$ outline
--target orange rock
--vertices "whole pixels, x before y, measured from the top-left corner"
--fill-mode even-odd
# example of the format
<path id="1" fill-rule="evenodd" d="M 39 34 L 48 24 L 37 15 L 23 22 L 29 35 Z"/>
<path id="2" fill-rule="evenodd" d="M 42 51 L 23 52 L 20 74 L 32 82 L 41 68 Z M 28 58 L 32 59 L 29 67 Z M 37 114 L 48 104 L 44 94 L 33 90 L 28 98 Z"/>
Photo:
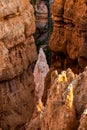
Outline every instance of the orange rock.
<path id="1" fill-rule="evenodd" d="M 58 77 L 53 80 L 48 96 L 46 104 L 45 113 L 44 111 L 42 122 L 41 130 L 46 130 L 50 129 L 55 130 L 63 130 L 61 129 L 68 130 L 72 130 L 76 129 L 76 119 L 75 110 L 73 104 L 73 88 L 71 87 L 72 88 L 67 88 L 67 85 L 68 81 L 64 79 L 67 79 L 66 74 L 66 72 L 62 72 L 62 74 L 58 75 Z M 61 77 L 61 81 L 60 79 Z M 64 77 L 66 78 L 63 78 Z"/>
<path id="2" fill-rule="evenodd" d="M 29 63 L 30 65 L 35 58 L 36 60 L 36 55 L 37 55 L 35 50 L 36 50 L 35 44 L 34 43 L 34 39 L 32 35 L 35 31 L 35 21 L 33 13 L 34 12 L 32 7 L 27 0 L 24 2 L 24 6 L 23 3 L 23 1 L 17 0 L 19 1 L 14 1 L 12 2 L 16 4 L 14 4 L 13 5 L 17 4 L 20 8 L 24 7 L 25 9 L 23 10 L 21 16 L 20 14 L 16 15 L 14 15 L 10 18 L 6 13 L 7 19 L 7 20 L 0 21 L 0 41 L 2 45 L 3 43 L 3 47 L 7 49 L 8 53 L 7 52 L 7 56 L 4 56 L 4 65 L 5 66 L 1 67 L 0 76 L 0 81 L 15 78 L 13 77 L 17 76 L 25 70 L 26 70 L 29 65 Z M 9 5 L 13 3 L 9 3 L 7 5 L 3 0 L 3 2 L 1 1 L 2 4 L 0 4 L 4 6 L 2 7 L 6 7 Z M 10 10 L 11 11 L 9 6 L 8 10 Z M 2 54 L 0 57 L 1 60 L 2 56 Z M 9 14 L 10 16 L 10 11 Z M 25 6 L 26 4 L 26 8 Z M 11 7 L 12 9 L 12 6 Z"/>
<path id="3" fill-rule="evenodd" d="M 86 107 L 82 115 L 81 114 L 80 124 L 78 130 L 83 130 L 81 129 L 86 130 L 87 128 L 87 105 Z"/>
<path id="4" fill-rule="evenodd" d="M 56 52 L 60 52 L 64 54 L 65 54 L 65 56 L 70 58 L 70 59 L 74 61 L 75 60 L 80 59 L 77 61 L 79 65 L 83 70 L 85 66 L 86 68 L 87 62 L 87 50 L 86 48 L 87 40 L 86 36 L 87 38 L 87 4 L 85 0 L 80 0 L 76 1 L 70 0 L 55 0 L 52 9 L 52 16 L 54 23 L 53 32 L 50 39 L 50 47 L 52 51 Z M 61 53 L 60 55 L 57 55 L 60 57 Z M 69 64 L 68 62 L 67 64 Z M 67 61 L 67 58 L 66 59 Z"/>
<path id="5" fill-rule="evenodd" d="M 75 82 L 76 82 L 74 86 L 75 89 L 74 94 L 74 103 L 77 114 L 78 117 L 76 118 L 80 119 L 81 115 L 83 112 L 85 108 L 85 106 L 87 103 L 87 93 L 86 95 L 87 91 L 87 69 L 85 69 L 85 71 L 83 73 L 79 74 L 79 75 Z"/>
<path id="6" fill-rule="evenodd" d="M 7 130 L 13 129 L 14 130 L 19 130 L 24 129 L 24 124 L 26 123 L 27 119 L 30 120 L 32 113 L 34 109 L 35 102 L 34 101 L 34 90 L 35 86 L 33 77 L 33 73 L 34 63 L 37 59 L 37 55 L 36 48 L 34 40 L 33 35 L 35 31 L 35 23 L 34 12 L 33 8 L 28 0 L 4 0 L 0 0 L 0 128 Z"/>
<path id="7" fill-rule="evenodd" d="M 57 74 L 59 73 L 55 70 L 54 71 L 50 71 L 50 78 L 48 86 L 49 84 L 50 86 L 48 92 L 47 90 L 47 95 L 45 100 L 45 106 L 43 110 L 42 109 L 42 103 L 41 103 L 38 105 L 39 109 L 39 113 L 34 113 L 35 115 L 33 119 L 30 123 L 28 121 L 28 127 L 27 125 L 26 130 L 39 130 L 37 129 L 46 130 L 63 130 L 61 129 L 68 130 L 78 130 L 82 129 L 86 130 L 87 128 L 87 95 L 87 90 L 86 86 L 87 82 L 87 68 L 85 68 L 84 72 L 80 73 L 79 75 L 75 75 L 72 71 L 71 69 L 67 69 L 67 71 L 62 71 L 61 74 Z M 47 76 L 49 76 L 48 74 Z M 46 93 L 46 90 L 45 91 Z"/>

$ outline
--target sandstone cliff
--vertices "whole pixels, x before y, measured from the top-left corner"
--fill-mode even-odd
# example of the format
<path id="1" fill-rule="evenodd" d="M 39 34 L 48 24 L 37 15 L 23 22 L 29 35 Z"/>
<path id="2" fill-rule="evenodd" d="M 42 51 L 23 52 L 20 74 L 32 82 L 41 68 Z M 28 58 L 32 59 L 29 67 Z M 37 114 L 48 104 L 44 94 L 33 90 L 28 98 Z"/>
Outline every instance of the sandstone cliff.
<path id="1" fill-rule="evenodd" d="M 72 68 L 75 73 L 76 71 L 76 73 L 81 71 L 81 69 L 85 69 L 84 68 L 87 64 L 87 1 L 85 0 L 55 0 L 55 1 L 52 7 L 52 16 L 54 23 L 53 32 L 50 41 L 50 47 L 51 49 L 54 53 L 53 62 L 55 62 L 55 60 L 58 62 L 56 66 L 60 69 L 61 67 L 62 69 L 62 70 L 67 68 L 70 67 Z"/>
<path id="2" fill-rule="evenodd" d="M 30 3 L 29 0 L 15 0 L 11 1 L 5 0 L 6 1 L 0 0 L 0 127 L 4 130 L 21 130 L 26 121 L 28 117 L 29 120 L 31 116 L 33 111 L 34 101 L 33 97 L 34 95 L 34 86 L 33 75 L 32 70 L 33 72 L 34 63 L 37 58 L 37 54 L 34 40 L 33 35 L 35 31 L 35 21 L 33 8 Z"/>

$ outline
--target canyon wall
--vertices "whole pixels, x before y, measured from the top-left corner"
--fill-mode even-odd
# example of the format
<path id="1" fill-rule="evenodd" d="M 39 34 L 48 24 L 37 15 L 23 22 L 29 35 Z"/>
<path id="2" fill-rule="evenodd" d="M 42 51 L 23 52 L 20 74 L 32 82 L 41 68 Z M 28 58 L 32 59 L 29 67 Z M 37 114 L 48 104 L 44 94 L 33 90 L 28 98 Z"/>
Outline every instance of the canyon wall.
<path id="1" fill-rule="evenodd" d="M 0 127 L 4 130 L 21 130 L 23 127 L 27 119 L 30 119 L 33 111 L 34 103 L 34 87 L 35 87 L 33 79 L 33 73 L 34 63 L 37 59 L 37 55 L 36 48 L 34 40 L 33 35 L 35 31 L 35 24 L 34 11 L 32 6 L 29 1 L 30 0 L 15 0 L 11 1 L 5 0 L 6 1 L 0 0 Z"/>
<path id="2" fill-rule="evenodd" d="M 55 1 L 52 7 L 52 16 L 54 23 L 53 32 L 50 41 L 50 47 L 54 54 L 53 59 L 53 64 L 56 60 L 56 65 L 59 69 L 62 68 L 62 70 L 67 68 L 69 67 L 73 69 L 73 71 L 77 73 L 84 69 L 84 68 L 87 64 L 87 1 L 85 0 L 55 0 Z M 55 67 L 55 64 L 54 65 Z"/>
<path id="3" fill-rule="evenodd" d="M 53 28 L 53 32 L 51 36 L 49 46 L 50 44 L 50 48 L 52 51 L 52 62 L 51 67 L 45 79 L 45 83 L 44 84 L 45 88 L 42 100 L 37 102 L 33 115 L 29 123 L 28 121 L 25 126 L 27 130 L 82 130 L 82 129 L 86 130 L 87 128 L 87 75 L 87 24 L 87 1 L 85 0 L 55 0 L 53 5 L 52 8 L 52 16 L 54 24 Z"/>

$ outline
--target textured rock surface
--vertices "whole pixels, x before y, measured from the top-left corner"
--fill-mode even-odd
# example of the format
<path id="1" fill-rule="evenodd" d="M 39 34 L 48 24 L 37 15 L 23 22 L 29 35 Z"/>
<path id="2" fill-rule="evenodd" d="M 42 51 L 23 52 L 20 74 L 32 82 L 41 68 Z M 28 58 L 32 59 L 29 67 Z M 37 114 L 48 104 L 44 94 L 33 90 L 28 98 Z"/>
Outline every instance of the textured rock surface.
<path id="1" fill-rule="evenodd" d="M 80 125 L 78 129 L 79 130 L 83 129 L 86 130 L 87 128 L 87 105 L 81 117 L 80 121 Z"/>
<path id="2" fill-rule="evenodd" d="M 0 127 L 4 130 L 21 130 L 26 122 L 27 118 L 30 119 L 31 116 L 33 111 L 34 103 L 34 86 L 35 88 L 33 77 L 33 73 L 34 63 L 37 59 L 37 55 L 36 48 L 33 36 L 33 34 L 35 31 L 35 24 L 34 13 L 33 8 L 28 0 L 12 0 L 14 1 L 8 0 L 0 0 Z"/>
<path id="3" fill-rule="evenodd" d="M 30 67 L 29 67 L 26 72 L 25 72 L 19 76 L 15 78 L 10 81 L 8 81 L 0 83 L 0 127 L 4 129 L 5 130 L 13 129 L 13 130 L 18 128 L 22 129 L 20 127 L 25 123 L 28 118 L 29 120 L 31 116 L 33 111 L 34 103 L 34 99 L 33 101 L 34 95 L 33 96 L 34 87 L 33 76 L 32 72 L 32 68 Z"/>
<path id="4" fill-rule="evenodd" d="M 43 102 L 42 104 L 41 100 L 39 100 L 36 105 L 34 112 L 30 121 L 31 122 L 27 122 L 26 125 L 26 130 L 37 130 L 41 129 L 41 123 L 44 109 Z"/>
<path id="5" fill-rule="evenodd" d="M 67 72 L 63 72 L 57 76 L 56 71 L 52 72 L 51 79 L 51 87 L 49 91 L 47 100 L 46 105 L 46 106 L 42 122 L 42 130 L 44 130 L 45 127 L 45 130 L 49 129 L 52 130 L 50 129 L 61 130 L 61 129 L 68 130 L 72 130 L 76 129 L 76 118 L 75 109 L 73 105 L 73 87 L 69 88 L 68 83 L 70 83 L 75 77 L 73 73 L 71 71 L 67 70 Z"/>
<path id="6" fill-rule="evenodd" d="M 65 55 L 66 56 L 65 60 L 66 58 L 67 65 L 65 66 L 68 66 L 70 64 L 68 60 L 70 59 L 72 62 L 76 62 L 77 58 L 78 58 L 77 65 L 79 62 L 79 66 L 84 69 L 84 68 L 87 64 L 87 1 L 85 0 L 66 0 L 55 0 L 55 1 L 52 8 L 52 15 L 54 22 L 54 26 L 52 35 L 50 41 L 50 46 L 51 50 L 55 52 L 59 52 L 60 54 L 57 53 L 56 56 L 60 57 L 61 53 Z"/>
<path id="7" fill-rule="evenodd" d="M 76 82 L 74 86 L 75 88 L 74 97 L 75 95 L 74 102 L 74 103 L 78 117 L 78 119 L 79 119 L 84 110 L 87 103 L 87 93 L 86 95 L 87 91 L 87 67 L 84 72 L 80 74 L 79 75 L 75 82 Z"/>
<path id="8" fill-rule="evenodd" d="M 66 74 L 64 71 L 63 74 L 58 76 L 55 80 L 55 73 L 52 78 L 53 79 L 52 83 L 51 88 L 48 95 L 45 111 L 43 116 L 41 130 L 49 130 L 47 129 L 52 130 L 50 129 L 59 130 L 63 130 L 61 129 L 68 130 L 72 130 L 76 129 L 76 119 L 75 110 L 73 104 L 73 88 L 67 89 L 68 86 L 67 81 Z"/>
<path id="9" fill-rule="evenodd" d="M 44 1 L 40 0 L 36 0 L 35 10 L 36 12 L 36 29 L 37 27 L 36 34 L 36 39 L 40 42 L 46 39 L 48 35 L 48 10 L 46 5 L 46 1 L 42 0 Z"/>
<path id="10" fill-rule="evenodd" d="M 71 70 L 71 69 L 66 70 L 68 71 L 62 71 L 59 75 L 57 71 L 52 71 L 51 74 L 50 88 L 48 90 L 47 94 L 47 98 L 44 110 L 42 106 L 42 105 L 39 104 L 39 114 L 35 113 L 35 115 L 33 119 L 30 124 L 29 123 L 26 129 L 26 130 L 30 130 L 30 128 L 34 128 L 31 130 L 39 130 L 37 129 L 46 130 L 63 130 L 61 129 L 68 130 L 78 130 L 82 129 L 86 130 L 87 128 L 87 108 L 86 104 L 87 105 L 87 85 L 87 69 L 84 70 L 84 72 L 78 75 L 75 75 Z M 35 125 L 36 123 L 36 127 Z"/>
<path id="11" fill-rule="evenodd" d="M 35 25 L 33 13 L 33 9 L 31 5 L 29 7 L 29 2 L 26 0 L 26 1 L 20 4 L 20 8 L 22 8 L 21 6 L 25 7 L 25 2 L 26 4 L 26 9 L 21 12 L 19 11 L 18 13 L 6 15 L 6 19 L 0 20 L 0 51 L 1 49 L 0 56 L 1 61 L 0 72 L 0 81 L 9 79 L 13 78 L 21 73 L 25 70 L 26 70 L 29 64 L 29 62 L 32 63 L 32 62 L 36 57 L 35 58 L 36 52 L 34 50 L 36 49 L 34 44 L 34 40 L 32 34 L 34 33 L 35 29 Z M 6 1 L 3 2 L 3 8 L 7 5 L 6 2 Z M 13 10 L 12 6 L 10 5 L 12 2 L 9 2 L 9 4 L 11 7 L 12 9 Z M 13 2 L 14 4 L 17 1 Z"/>
<path id="12" fill-rule="evenodd" d="M 44 91 L 44 84 L 45 78 L 49 70 L 49 67 L 46 60 L 45 54 L 42 48 L 40 48 L 37 62 L 36 63 L 34 71 L 34 75 L 35 89 L 35 95 L 37 99 L 42 99 L 42 98 Z"/>
<path id="13" fill-rule="evenodd" d="M 28 8 L 27 2 L 29 1 L 27 0 L 26 1 L 24 0 L 20 1 L 22 0 L 10 1 L 7 0 L 3 1 L 5 0 L 0 0 L 0 18 L 4 18 L 5 16 L 8 17 L 6 16 L 11 15 L 15 13 L 20 13 L 18 12 L 22 13 L 26 8 L 27 6 Z"/>
<path id="14" fill-rule="evenodd" d="M 54 2 L 54 0 L 49 0 L 50 6 L 51 7 Z"/>
<path id="15" fill-rule="evenodd" d="M 54 1 L 55 0 L 36 0 L 35 8 L 36 20 L 36 31 L 35 35 L 36 43 L 39 50 L 40 47 L 44 49 L 46 53 L 49 53 L 46 51 L 48 51 L 48 47 L 49 37 L 52 30 L 52 25 L 51 12 L 50 12 L 52 5 Z M 48 54 L 46 54 L 48 55 L 50 54 Z"/>

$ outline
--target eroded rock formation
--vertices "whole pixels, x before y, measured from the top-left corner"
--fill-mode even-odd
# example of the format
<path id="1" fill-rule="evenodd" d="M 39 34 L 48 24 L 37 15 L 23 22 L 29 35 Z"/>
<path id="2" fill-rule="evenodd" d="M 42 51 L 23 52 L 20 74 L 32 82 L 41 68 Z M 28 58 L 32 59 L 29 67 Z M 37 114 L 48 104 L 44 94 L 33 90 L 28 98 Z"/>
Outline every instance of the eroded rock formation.
<path id="1" fill-rule="evenodd" d="M 35 6 L 35 10 L 36 24 L 36 29 L 35 38 L 36 40 L 37 48 L 41 48 L 40 47 L 44 49 L 45 51 L 46 52 L 48 48 L 49 37 L 52 29 L 52 23 L 51 14 L 50 10 L 54 1 L 55 0 L 36 0 Z"/>
<path id="2" fill-rule="evenodd" d="M 82 129 L 86 130 L 87 128 L 87 122 L 86 124 L 87 116 L 87 68 L 85 68 L 87 64 L 87 24 L 86 26 L 87 20 L 87 1 L 85 0 L 55 0 L 55 1 L 52 8 L 52 15 L 54 22 L 54 26 L 52 35 L 50 41 L 50 47 L 53 52 L 54 52 L 53 59 L 53 63 L 51 68 L 46 77 L 45 82 L 45 88 L 43 98 L 41 103 L 41 99 L 36 105 L 36 108 L 29 124 L 29 121 L 26 126 L 26 130 L 64 130 L 78 130 Z M 67 69 L 68 67 L 72 68 L 75 73 L 79 73 L 83 70 L 85 71 L 79 74 L 78 75 L 73 73 L 71 69 Z M 67 71 L 62 71 L 62 70 L 66 70 Z M 57 70 L 54 69 L 57 68 Z"/>
<path id="3" fill-rule="evenodd" d="M 55 1 L 52 8 L 52 17 L 54 22 L 54 26 L 52 35 L 50 41 L 50 47 L 53 52 L 55 52 L 55 58 L 53 58 L 53 62 L 55 62 L 54 59 L 57 61 L 59 60 L 58 65 L 55 65 L 59 67 L 57 68 L 62 68 L 62 70 L 67 68 L 68 67 L 72 68 L 75 73 L 76 71 L 76 73 L 81 71 L 81 67 L 83 70 L 85 66 L 86 68 L 87 62 L 87 1 L 85 0 L 55 0 Z"/>
<path id="4" fill-rule="evenodd" d="M 48 33 L 48 9 L 46 5 L 46 1 L 42 0 L 44 1 L 40 0 L 36 0 L 35 10 L 36 14 L 36 29 L 37 27 L 36 32 L 36 39 L 38 42 L 42 42 L 43 40 L 47 39 Z"/>
<path id="5" fill-rule="evenodd" d="M 37 62 L 36 63 L 34 71 L 34 76 L 35 90 L 35 96 L 37 99 L 38 101 L 40 99 L 41 101 L 44 91 L 44 86 L 45 78 L 49 70 L 49 67 L 47 63 L 45 54 L 42 48 L 40 48 Z"/>
<path id="6" fill-rule="evenodd" d="M 86 130 L 87 128 L 87 105 L 82 115 L 81 114 L 80 125 L 78 129 L 78 130 L 85 129 Z"/>
<path id="7" fill-rule="evenodd" d="M 6 1 L 0 0 L 0 127 L 4 130 L 21 130 L 27 119 L 28 118 L 29 120 L 31 116 L 33 111 L 34 103 L 33 95 L 34 89 L 33 73 L 32 73 L 34 65 L 34 63 L 37 58 L 37 54 L 34 40 L 33 35 L 35 31 L 35 21 L 33 8 L 29 1 L 30 0 L 15 0 L 11 1 L 5 0 Z"/>
<path id="8" fill-rule="evenodd" d="M 37 129 L 44 130 L 63 130 L 61 129 L 68 130 L 74 130 L 87 129 L 87 125 L 86 121 L 87 117 L 87 69 L 84 70 L 84 72 L 78 75 L 75 75 L 71 70 L 71 69 L 66 70 L 68 71 L 62 71 L 59 75 L 57 71 L 52 71 L 51 74 L 50 88 L 48 90 L 47 98 L 45 106 L 45 109 L 43 106 L 41 102 L 40 101 L 38 105 L 37 103 L 37 111 L 34 112 L 34 115 L 30 123 L 27 125 L 26 130 L 39 130 Z M 39 110 L 38 108 L 39 106 Z"/>

